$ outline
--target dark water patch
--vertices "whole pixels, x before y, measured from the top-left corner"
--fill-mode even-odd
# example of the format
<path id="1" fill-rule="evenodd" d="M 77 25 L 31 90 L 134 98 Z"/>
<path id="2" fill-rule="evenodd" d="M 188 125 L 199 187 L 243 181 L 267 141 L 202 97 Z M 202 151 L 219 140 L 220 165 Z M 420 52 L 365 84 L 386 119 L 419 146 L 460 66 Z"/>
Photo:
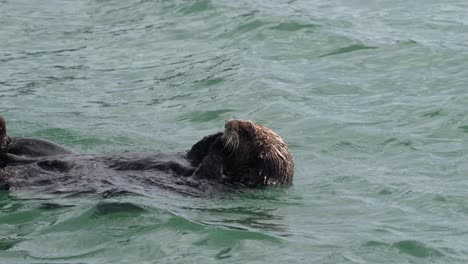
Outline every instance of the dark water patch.
<path id="1" fill-rule="evenodd" d="M 250 240 L 265 241 L 273 243 L 281 243 L 282 240 L 276 237 L 262 233 L 244 230 L 228 229 L 221 228 L 217 228 L 212 230 L 204 237 L 193 244 L 197 246 L 213 246 L 220 247 L 218 246 L 226 247 L 230 247 L 234 246 L 240 242 Z"/>
<path id="2" fill-rule="evenodd" d="M 23 239 L 18 239 L 4 238 L 0 238 L 0 251 L 3 250 L 8 250 L 14 247 L 19 243 L 23 241 Z"/>
<path id="3" fill-rule="evenodd" d="M 118 188 L 112 188 L 114 189 L 107 190 L 99 194 L 100 197 L 104 199 L 126 196 L 139 196 L 141 195 L 127 190 L 123 190 Z"/>
<path id="4" fill-rule="evenodd" d="M 89 69 L 89 68 L 83 65 L 75 65 L 71 66 L 59 65 L 53 65 L 53 68 L 56 68 L 62 70 L 85 70 Z"/>
<path id="5" fill-rule="evenodd" d="M 225 215 L 233 214 L 237 214 L 253 216 L 257 217 L 261 219 L 271 220 L 273 219 L 277 219 L 281 218 L 270 213 L 275 210 L 273 209 L 264 208 L 260 207 L 258 208 L 252 207 L 231 207 L 227 208 L 208 208 L 203 210 L 203 211 Z"/>
<path id="6" fill-rule="evenodd" d="M 280 23 L 277 25 L 269 28 L 269 29 L 281 31 L 286 31 L 291 32 L 298 31 L 304 29 L 315 29 L 321 26 L 313 24 L 304 24 L 296 22 L 282 22 L 284 23 Z"/>
<path id="7" fill-rule="evenodd" d="M 424 113 L 423 116 L 426 117 L 436 117 L 441 115 L 442 113 L 442 109 L 436 109 L 438 110 L 431 111 L 427 113 Z"/>
<path id="8" fill-rule="evenodd" d="M 62 209 L 75 207 L 75 205 L 66 204 L 62 204 L 50 202 L 46 202 L 48 203 L 41 203 L 41 204 L 38 208 L 39 210 L 50 211 Z"/>
<path id="9" fill-rule="evenodd" d="M 365 91 L 364 89 L 360 87 L 351 85 L 331 84 L 326 84 L 326 85 L 314 88 L 313 92 L 315 93 L 313 94 L 326 95 L 345 95 L 343 96 L 350 95 L 358 95 L 366 92 Z"/>
<path id="10" fill-rule="evenodd" d="M 237 23 L 235 27 L 224 30 L 222 33 L 217 36 L 217 38 L 228 38 L 232 41 L 238 38 L 238 37 L 249 36 L 251 32 L 252 33 L 258 31 L 268 25 L 272 23 L 256 19 L 255 20 L 249 19 L 247 20 L 253 20 L 248 22 L 243 22 Z"/>
<path id="11" fill-rule="evenodd" d="M 14 85 L 9 83 L 7 83 L 9 82 L 0 81 L 0 85 L 5 86 L 11 87 L 16 85 Z"/>
<path id="12" fill-rule="evenodd" d="M 16 56 L 14 57 L 9 57 L 0 59 L 0 62 L 4 63 L 17 60 L 23 60 L 29 58 L 29 56 Z M 10 56 L 12 55 L 8 55 L 6 56 Z"/>
<path id="13" fill-rule="evenodd" d="M 98 191 L 96 188 L 90 187 L 85 188 L 87 189 L 67 188 L 56 188 L 52 190 L 47 190 L 54 195 L 56 195 L 65 198 L 82 198 L 94 196 Z M 55 182 L 51 181 L 50 183 L 52 184 Z M 44 180 L 44 182 L 46 181 L 48 180 Z"/>
<path id="14" fill-rule="evenodd" d="M 78 199 L 75 197 L 68 197 L 65 199 L 76 199 L 76 201 L 85 200 L 82 204 L 71 209 L 62 214 L 65 218 L 54 220 L 50 226 L 42 230 L 43 235 L 55 235 L 60 236 L 64 234 L 76 232 L 82 232 L 82 236 L 88 236 L 93 234 L 94 230 L 114 229 L 119 232 L 124 232 L 127 228 L 131 227 L 134 219 L 145 219 L 145 216 L 151 211 L 142 205 L 138 205 L 130 202 L 113 202 L 101 201 L 94 205 L 88 204 L 90 196 L 89 195 Z"/>
<path id="15" fill-rule="evenodd" d="M 319 261 L 319 263 L 328 264 L 336 264 L 340 263 L 353 264 L 357 264 L 360 262 L 355 261 L 344 254 L 337 251 L 333 251 L 333 252 L 329 254 L 325 257 Z M 332 244 L 327 246 L 333 248 Z"/>
<path id="16" fill-rule="evenodd" d="M 171 216 L 161 228 L 167 228 L 175 230 L 179 232 L 179 233 L 200 232 L 207 229 L 206 225 L 202 224 L 192 221 L 187 218 L 174 214 L 171 213 L 172 217 Z"/>
<path id="17" fill-rule="evenodd" d="M 265 220 L 264 218 L 248 217 L 243 218 L 241 217 L 238 219 L 229 219 L 225 218 L 219 221 L 213 220 L 209 222 L 203 222 L 207 224 L 214 226 L 223 227 L 228 229 L 241 230 L 259 230 L 263 232 L 281 232 L 283 236 L 287 236 L 286 234 L 289 230 L 287 225 L 277 223 L 282 221 L 280 219 L 279 221 Z"/>
<path id="18" fill-rule="evenodd" d="M 223 78 L 208 78 L 203 80 L 197 81 L 195 81 L 194 84 L 201 87 L 205 87 L 222 84 L 226 80 Z"/>
<path id="19" fill-rule="evenodd" d="M 85 26 L 81 28 L 78 28 L 70 30 L 62 31 L 62 34 L 66 36 L 72 36 L 72 37 L 77 35 L 86 34 L 93 34 L 94 32 L 94 28 L 89 26 Z"/>
<path id="20" fill-rule="evenodd" d="M 16 210 L 13 212 L 9 212 L 8 214 L 4 214 L 0 215 L 0 223 L 13 225 L 22 224 L 33 223 L 38 220 L 41 216 L 41 214 L 38 210 L 31 209 L 26 208 L 22 210 Z"/>
<path id="21" fill-rule="evenodd" d="M 238 27 L 237 28 L 235 31 L 240 32 L 247 32 L 252 31 L 268 24 L 270 23 L 264 21 L 258 20 L 254 20 L 254 21 L 243 24 Z"/>
<path id="22" fill-rule="evenodd" d="M 53 76 L 49 76 L 45 77 L 44 83 L 47 84 L 61 83 L 66 82 L 75 81 L 79 81 L 88 80 L 89 78 L 87 77 L 71 75 L 67 75 L 69 76 L 58 76 L 60 77 Z"/>
<path id="23" fill-rule="evenodd" d="M 95 71 L 104 72 L 111 72 L 122 71 L 122 72 L 132 69 L 129 67 L 117 67 L 113 68 L 104 68 L 94 69 Z M 107 93 L 111 93 L 116 92 L 112 90 L 108 90 L 108 91 L 105 92 Z"/>
<path id="24" fill-rule="evenodd" d="M 11 85 L 14 87 L 11 89 L 5 90 L 2 92 L 12 92 L 12 94 L 8 95 L 8 97 L 12 97 L 31 96 L 36 96 L 38 93 L 38 89 L 41 85 L 42 81 L 29 81 L 25 82 L 20 82 L 23 84 L 22 85 L 18 87 L 15 85 Z M 7 97 L 7 95 L 4 96 Z"/>
<path id="25" fill-rule="evenodd" d="M 179 12 L 180 12 L 187 15 L 190 14 L 199 13 L 213 9 L 213 6 L 210 0 L 196 0 L 195 3 L 191 4 L 190 6 L 181 8 Z"/>
<path id="26" fill-rule="evenodd" d="M 448 200 L 445 196 L 441 195 L 435 195 L 433 198 L 434 201 L 442 203 L 447 203 L 448 201 Z"/>
<path id="27" fill-rule="evenodd" d="M 399 44 L 406 45 L 416 45 L 420 44 L 416 41 L 411 39 L 406 39 L 408 40 L 399 40 L 395 41 Z"/>
<path id="28" fill-rule="evenodd" d="M 383 146 L 386 150 L 395 148 L 396 149 L 401 148 L 405 148 L 413 150 L 417 150 L 416 145 L 417 147 L 418 143 L 408 139 L 393 138 L 389 138 L 380 143 L 379 144 Z"/>
<path id="29" fill-rule="evenodd" d="M 82 47 L 75 48 L 71 48 L 55 50 L 41 51 L 28 52 L 24 52 L 25 55 L 30 56 L 41 56 L 54 54 L 58 54 L 62 53 L 79 51 L 84 49 L 88 47 L 86 46 L 80 46 Z"/>
<path id="30" fill-rule="evenodd" d="M 217 254 L 216 255 L 215 257 L 218 259 L 222 260 L 223 259 L 227 259 L 233 256 L 230 254 L 229 253 L 233 250 L 231 249 L 233 248 L 229 247 L 227 248 L 226 248 L 222 250 Z"/>
<path id="31" fill-rule="evenodd" d="M 463 131 L 463 132 L 468 133 L 468 125 L 464 125 L 464 126 L 457 127 Z"/>
<path id="32" fill-rule="evenodd" d="M 173 96 L 166 99 L 165 101 L 172 101 L 183 100 L 191 98 L 195 97 L 194 96 L 194 94 L 190 92 L 191 93 L 178 94 Z"/>
<path id="33" fill-rule="evenodd" d="M 252 10 L 246 13 L 241 14 L 235 17 L 236 18 L 240 17 L 243 18 L 251 18 L 260 13 L 260 11 L 258 10 Z"/>
<path id="34" fill-rule="evenodd" d="M 225 208 L 208 208 L 196 209 L 207 214 L 214 218 L 208 223 L 211 225 L 221 226 L 232 229 L 246 230 L 246 228 L 251 228 L 256 230 L 273 231 L 277 231 L 282 232 L 287 231 L 287 226 L 282 224 L 283 216 L 276 213 L 276 208 L 250 207 L 227 207 Z"/>
<path id="35" fill-rule="evenodd" d="M 279 204 L 283 205 L 286 204 L 293 205 L 298 205 L 296 200 L 302 200 L 302 197 L 298 196 L 286 196 L 293 188 L 293 186 L 269 186 L 263 189 L 255 189 L 243 190 L 230 196 L 232 198 L 237 197 L 243 200 L 251 201 L 252 200 L 266 203 L 270 205 L 274 205 Z M 292 200 L 288 198 L 294 199 Z"/>
<path id="36" fill-rule="evenodd" d="M 432 248 L 428 246 L 424 243 L 417 240 L 403 240 L 392 244 L 392 247 L 397 249 L 402 253 L 410 255 L 416 257 L 424 258 L 431 257 L 438 257 L 443 256 L 442 252 L 436 249 Z"/>
<path id="37" fill-rule="evenodd" d="M 168 76 L 159 77 L 155 77 L 154 80 L 158 82 L 164 82 L 169 81 L 173 79 L 179 79 L 184 76 L 186 76 L 186 73 L 182 72 L 176 72 L 178 73 L 168 74 Z"/>
<path id="38" fill-rule="evenodd" d="M 358 51 L 362 50 L 377 49 L 377 47 L 361 45 L 362 44 L 354 44 L 349 46 L 341 48 L 338 49 L 329 53 L 324 54 L 319 56 L 320 57 L 324 57 L 336 55 Z"/>
<path id="39" fill-rule="evenodd" d="M 387 247 L 391 246 L 387 243 L 378 241 L 369 241 L 365 243 L 364 242 L 364 246 L 369 247 Z"/>
<path id="40" fill-rule="evenodd" d="M 147 210 L 140 206 L 127 202 L 101 202 L 95 206 L 94 210 L 91 216 L 91 218 L 109 217 L 114 218 L 120 217 L 124 218 L 128 217 L 132 217 L 143 214 L 147 212 Z"/>
<path id="41" fill-rule="evenodd" d="M 365 152 L 365 148 L 360 144 L 357 144 L 347 140 L 341 140 L 341 141 L 331 146 L 326 150 L 323 151 L 327 152 L 329 151 L 333 152 L 346 150 L 350 151 Z"/>
<path id="42" fill-rule="evenodd" d="M 383 189 L 378 192 L 379 195 L 384 195 L 384 196 L 393 194 L 393 192 L 391 190 L 387 189 Z"/>
<path id="43" fill-rule="evenodd" d="M 101 101 L 89 100 L 91 101 L 87 101 L 87 103 L 99 105 L 97 106 L 101 107 L 105 107 L 103 108 L 110 107 L 118 107 L 123 105 L 122 103 L 118 102 Z"/>
<path id="44" fill-rule="evenodd" d="M 50 264 L 48 263 L 61 264 L 85 264 L 89 262 L 82 262 L 82 260 L 86 260 L 87 258 L 94 257 L 97 259 L 99 258 L 99 255 L 106 251 L 104 249 L 92 249 L 92 250 L 85 252 L 74 254 L 62 254 L 59 256 L 40 256 L 26 252 L 25 253 L 24 259 L 35 260 L 29 263 L 45 263 Z"/>

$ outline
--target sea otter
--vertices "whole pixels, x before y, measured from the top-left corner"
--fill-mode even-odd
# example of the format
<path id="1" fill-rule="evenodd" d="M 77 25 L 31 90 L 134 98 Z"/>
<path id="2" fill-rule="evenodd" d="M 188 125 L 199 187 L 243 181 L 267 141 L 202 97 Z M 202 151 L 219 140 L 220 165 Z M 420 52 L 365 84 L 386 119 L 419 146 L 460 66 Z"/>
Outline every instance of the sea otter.
<path id="1" fill-rule="evenodd" d="M 236 119 L 226 122 L 224 131 L 204 137 L 188 151 L 174 154 L 154 153 L 125 153 L 102 155 L 81 155 L 53 142 L 41 139 L 33 138 L 8 137 L 5 120 L 0 115 L 0 189 L 27 189 L 52 192 L 73 192 L 77 188 L 85 192 L 98 192 L 124 188 L 130 184 L 136 187 L 148 184 L 168 189 L 177 189 L 176 186 L 187 185 L 193 188 L 198 188 L 204 184 L 217 184 L 234 186 L 257 187 L 271 185 L 292 184 L 294 164 L 286 143 L 272 130 L 248 120 L 240 120 Z"/>

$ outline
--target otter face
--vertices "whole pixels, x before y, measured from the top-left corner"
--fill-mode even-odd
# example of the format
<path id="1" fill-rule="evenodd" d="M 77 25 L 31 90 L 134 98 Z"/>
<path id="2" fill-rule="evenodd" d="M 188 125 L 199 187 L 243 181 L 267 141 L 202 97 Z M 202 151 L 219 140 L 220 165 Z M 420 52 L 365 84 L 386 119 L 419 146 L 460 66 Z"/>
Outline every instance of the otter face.
<path id="1" fill-rule="evenodd" d="M 291 155 L 286 144 L 281 137 L 271 130 L 248 120 L 239 120 L 235 119 L 228 121 L 225 125 L 225 130 L 222 137 L 224 145 L 224 160 L 225 158 L 224 173 L 233 181 L 239 181 L 251 186 L 264 185 L 268 185 L 287 184 L 292 182 L 293 173 L 294 167 Z"/>
<path id="2" fill-rule="evenodd" d="M 226 122 L 224 132 L 216 134 L 206 137 L 192 147 L 187 156 L 198 166 L 194 173 L 195 176 L 205 178 L 216 179 L 220 179 L 224 182 L 235 183 L 240 183 L 247 186 L 254 187 L 269 185 L 291 184 L 294 171 L 294 164 L 290 153 L 286 144 L 281 137 L 271 130 L 263 126 L 256 124 L 251 121 L 234 119 Z"/>

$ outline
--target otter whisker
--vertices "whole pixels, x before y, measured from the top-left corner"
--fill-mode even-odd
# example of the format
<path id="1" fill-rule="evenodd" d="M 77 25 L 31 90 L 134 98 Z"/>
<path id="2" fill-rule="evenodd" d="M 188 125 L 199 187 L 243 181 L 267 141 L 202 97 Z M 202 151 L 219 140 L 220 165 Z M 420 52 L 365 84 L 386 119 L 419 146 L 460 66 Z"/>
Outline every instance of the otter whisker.
<path id="1" fill-rule="evenodd" d="M 228 152 L 232 152 L 234 151 L 238 148 L 239 144 L 239 138 L 231 133 L 229 133 L 224 143 L 224 147 Z"/>

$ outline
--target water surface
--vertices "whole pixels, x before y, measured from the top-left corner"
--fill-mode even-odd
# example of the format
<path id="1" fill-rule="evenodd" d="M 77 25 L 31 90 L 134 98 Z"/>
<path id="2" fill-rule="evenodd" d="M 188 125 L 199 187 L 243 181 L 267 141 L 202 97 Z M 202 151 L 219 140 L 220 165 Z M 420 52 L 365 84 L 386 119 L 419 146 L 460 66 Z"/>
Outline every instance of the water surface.
<path id="1" fill-rule="evenodd" d="M 292 188 L 258 190 L 232 194 L 215 193 L 207 197 L 189 197 L 166 191 L 147 196 L 122 196 L 58 197 L 27 193 L 0 193 L 0 263 L 445 263 L 468 263 L 468 92 L 468 3 L 459 0 L 437 1 L 231 1 L 93 0 L 53 1 L 2 0 L 0 5 L 0 112 L 7 118 L 11 134 L 51 139 L 81 153 L 105 153 L 123 151 L 178 151 L 186 149 L 203 136 L 220 130 L 226 120 L 234 117 L 252 119 L 277 131 L 289 144 L 296 162 L 295 184 Z"/>

